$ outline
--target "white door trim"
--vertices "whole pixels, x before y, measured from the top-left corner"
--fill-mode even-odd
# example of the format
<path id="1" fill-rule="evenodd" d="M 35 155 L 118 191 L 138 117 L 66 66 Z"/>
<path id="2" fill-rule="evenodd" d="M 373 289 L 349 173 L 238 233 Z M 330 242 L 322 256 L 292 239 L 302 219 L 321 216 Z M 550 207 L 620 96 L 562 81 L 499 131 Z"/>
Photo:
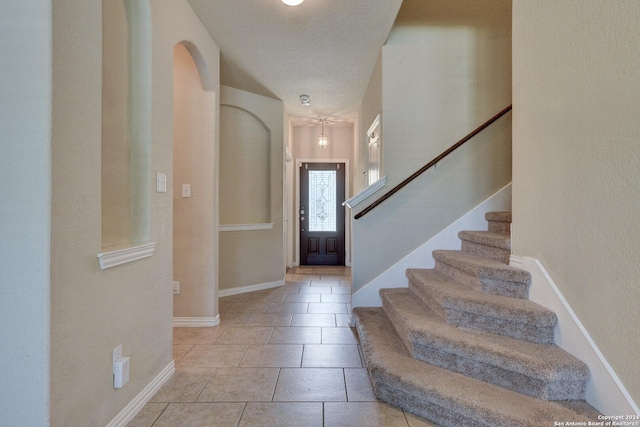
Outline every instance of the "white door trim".
<path id="1" fill-rule="evenodd" d="M 345 200 L 349 199 L 351 195 L 349 190 L 350 188 L 350 159 L 304 159 L 300 158 L 295 160 L 295 173 L 294 171 L 296 185 L 295 188 L 295 213 L 293 217 L 294 223 L 295 250 L 293 264 L 295 266 L 300 266 L 300 177 L 299 169 L 301 163 L 345 163 Z M 345 266 L 351 266 L 351 254 L 350 250 L 351 246 L 351 223 L 347 219 L 347 213 L 345 210 Z"/>

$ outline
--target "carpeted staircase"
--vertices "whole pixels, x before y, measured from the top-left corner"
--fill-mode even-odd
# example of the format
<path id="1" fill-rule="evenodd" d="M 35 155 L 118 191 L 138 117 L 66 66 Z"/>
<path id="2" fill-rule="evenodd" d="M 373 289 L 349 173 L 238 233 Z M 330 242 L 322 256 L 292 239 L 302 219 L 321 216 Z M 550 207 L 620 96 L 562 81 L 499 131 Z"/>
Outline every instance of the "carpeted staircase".
<path id="1" fill-rule="evenodd" d="M 368 370 L 378 399 L 399 407 L 442 426 L 485 426 L 490 427 L 553 426 L 555 422 L 597 421 L 597 412 L 584 401 L 589 372 L 586 365 L 554 344 L 554 328 L 557 322 L 556 314 L 528 300 L 531 277 L 529 273 L 509 266 L 511 212 L 491 212 L 484 215 L 488 222 L 488 231 L 464 231 L 459 233 L 462 251 L 434 251 L 435 269 L 408 269 L 409 288 L 381 289 L 382 307 L 368 308 L 359 307 L 353 310 Z"/>

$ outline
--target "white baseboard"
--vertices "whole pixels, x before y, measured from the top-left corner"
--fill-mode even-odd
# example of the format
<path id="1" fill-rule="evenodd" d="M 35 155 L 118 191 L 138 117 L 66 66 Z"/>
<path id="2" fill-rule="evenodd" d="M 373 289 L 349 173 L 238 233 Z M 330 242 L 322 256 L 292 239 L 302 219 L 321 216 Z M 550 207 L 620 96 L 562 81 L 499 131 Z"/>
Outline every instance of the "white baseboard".
<path id="1" fill-rule="evenodd" d="M 277 281 L 258 284 L 238 287 L 228 289 L 220 290 L 218 294 L 220 298 L 222 297 L 239 294 L 256 291 L 268 289 L 285 285 L 285 280 L 283 279 Z"/>
<path id="2" fill-rule="evenodd" d="M 173 317 L 173 327 L 207 327 L 218 326 L 220 323 L 220 314 L 214 317 Z"/>
<path id="3" fill-rule="evenodd" d="M 510 265 L 529 271 L 532 275 L 532 284 L 529 299 L 555 312 L 558 317 L 558 324 L 555 331 L 556 344 L 588 365 L 590 370 L 590 379 L 587 385 L 586 396 L 587 401 L 600 412 L 606 415 L 636 414 L 640 415 L 640 410 L 587 331 L 569 305 L 556 285 L 538 260 L 527 257 L 520 257 L 511 255 Z"/>
<path id="4" fill-rule="evenodd" d="M 488 225 L 484 217 L 485 213 L 491 211 L 511 211 L 511 184 L 508 184 L 422 245 L 370 282 L 359 289 L 352 295 L 352 307 L 378 307 L 382 304 L 378 291 L 383 288 L 389 288 L 408 287 L 408 280 L 406 276 L 406 268 L 433 268 L 435 264 L 432 254 L 433 250 L 445 249 L 460 249 L 461 244 L 457 234 L 462 230 L 486 230 Z"/>
<path id="5" fill-rule="evenodd" d="M 133 400 L 114 418 L 105 427 L 125 427 L 138 413 L 151 398 L 173 374 L 175 371 L 175 366 L 174 361 L 171 361 Z"/>

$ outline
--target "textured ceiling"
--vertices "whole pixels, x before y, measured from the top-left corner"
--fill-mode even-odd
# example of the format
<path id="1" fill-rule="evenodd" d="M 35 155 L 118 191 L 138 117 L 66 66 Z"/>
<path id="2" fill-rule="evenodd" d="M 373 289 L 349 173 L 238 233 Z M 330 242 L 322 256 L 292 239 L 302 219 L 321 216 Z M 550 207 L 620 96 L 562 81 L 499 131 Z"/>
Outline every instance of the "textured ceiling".
<path id="1" fill-rule="evenodd" d="M 277 0 L 188 0 L 194 10 L 221 50 L 221 84 L 282 100 L 287 111 L 293 117 L 307 120 L 328 117 L 335 122 L 352 120 L 362 100 L 380 48 L 386 40 L 403 0 L 305 0 L 300 6 L 290 7 Z M 311 106 L 302 106 L 298 98 L 302 93 L 311 96 Z"/>

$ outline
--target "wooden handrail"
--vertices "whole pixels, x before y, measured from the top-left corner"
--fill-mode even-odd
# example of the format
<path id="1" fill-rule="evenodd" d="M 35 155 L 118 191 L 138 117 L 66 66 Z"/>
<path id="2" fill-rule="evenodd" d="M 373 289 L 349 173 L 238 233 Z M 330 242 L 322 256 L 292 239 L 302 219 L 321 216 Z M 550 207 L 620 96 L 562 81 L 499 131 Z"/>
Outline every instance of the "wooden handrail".
<path id="1" fill-rule="evenodd" d="M 512 109 L 512 105 L 509 105 L 456 143 L 428 163 L 382 196 L 366 208 L 354 216 L 356 220 L 362 217 L 379 205 L 408 184 L 420 175 L 428 170 L 475 136 L 494 122 L 507 113 Z"/>

